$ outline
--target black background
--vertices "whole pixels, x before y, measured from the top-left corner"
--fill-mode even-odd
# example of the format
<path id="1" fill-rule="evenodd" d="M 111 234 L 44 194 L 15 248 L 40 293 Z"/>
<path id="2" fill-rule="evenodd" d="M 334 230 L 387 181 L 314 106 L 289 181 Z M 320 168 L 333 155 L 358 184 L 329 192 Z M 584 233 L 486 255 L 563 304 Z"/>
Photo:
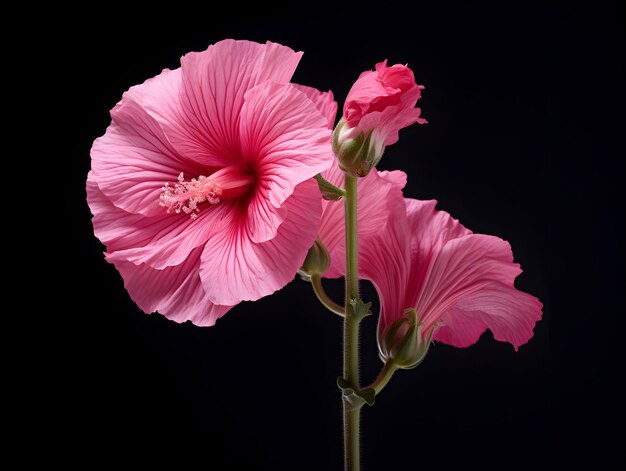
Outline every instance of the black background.
<path id="1" fill-rule="evenodd" d="M 476 345 L 463 350 L 436 343 L 420 368 L 397 374 L 372 408 L 365 409 L 362 428 L 363 469 L 511 469 L 548 464 L 562 468 L 614 469 L 624 463 L 623 364 L 617 360 L 622 348 L 623 293 L 620 198 L 623 186 L 618 163 L 623 157 L 624 20 L 615 4 L 457 4 L 299 5 L 300 13 L 287 3 L 250 7 L 231 2 L 222 12 L 169 6 L 165 11 L 132 12 L 122 8 L 86 13 L 66 31 L 70 38 L 62 53 L 70 61 L 66 73 L 73 91 L 66 104 L 71 113 L 72 144 L 67 161 L 67 237 L 76 267 L 68 301 L 75 300 L 70 328 L 72 343 L 67 394 L 74 426 L 70 446 L 93 463 L 170 466 L 174 469 L 340 470 L 342 459 L 340 399 L 335 380 L 341 369 L 341 322 L 318 306 L 308 284 L 298 279 L 270 298 L 237 306 L 211 329 L 176 324 L 159 315 L 144 315 L 130 300 L 115 269 L 103 261 L 102 247 L 93 235 L 84 191 L 91 143 L 109 124 L 108 111 L 129 87 L 178 64 L 179 56 L 228 37 L 281 43 L 306 52 L 293 81 L 333 91 L 340 105 L 358 74 L 383 59 L 410 64 L 425 90 L 420 105 L 429 124 L 404 130 L 398 143 L 388 149 L 380 168 L 407 171 L 406 196 L 439 200 L 439 206 L 476 232 L 498 235 L 511 242 L 516 259 L 525 269 L 516 286 L 539 297 L 546 307 L 533 339 L 518 352 L 485 334 Z M 362 375 L 373 380 L 379 368 L 374 336 L 376 319 L 369 318 L 362 328 Z M 337 300 L 342 296 L 341 282 L 328 285 Z M 374 298 L 372 287 L 364 283 L 364 297 Z"/>

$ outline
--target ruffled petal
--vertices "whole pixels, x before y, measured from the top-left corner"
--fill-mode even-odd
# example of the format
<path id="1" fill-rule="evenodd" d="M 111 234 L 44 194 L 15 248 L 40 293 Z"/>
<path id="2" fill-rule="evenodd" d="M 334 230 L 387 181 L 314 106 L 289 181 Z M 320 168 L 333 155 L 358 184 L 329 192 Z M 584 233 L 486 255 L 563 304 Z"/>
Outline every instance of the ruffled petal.
<path id="1" fill-rule="evenodd" d="M 155 269 L 160 269 L 182 263 L 193 249 L 202 245 L 214 234 L 230 224 L 236 210 L 236 203 L 224 201 L 216 205 L 203 208 L 195 220 L 184 214 L 169 214 L 167 219 L 161 219 L 154 225 L 149 221 L 143 221 L 134 226 L 130 225 L 136 221 L 127 220 L 123 222 L 130 230 L 141 231 L 152 238 L 144 245 L 117 251 L 108 255 L 107 260 L 114 262 L 120 260 L 125 260 L 138 264 L 144 263 Z"/>
<path id="2" fill-rule="evenodd" d="M 194 324 L 200 326 L 211 326 L 233 306 L 214 305 L 206 294 L 202 285 L 199 274 L 200 260 L 202 248 L 195 248 L 180 265 L 159 270 L 154 269 L 144 264 L 138 265 L 124 261 L 119 261 L 114 264 L 124 279 L 124 285 L 134 302 L 146 313 L 157 311 L 172 320 L 181 323 L 189 320 Z"/>
<path id="3" fill-rule="evenodd" d="M 248 208 L 249 234 L 253 242 L 262 242 L 272 239 L 285 216 L 282 204 L 292 193 L 297 185 L 328 168 L 332 163 L 332 155 L 330 149 L 330 130 L 327 125 L 327 121 L 318 110 L 312 101 L 290 84 L 284 85 L 266 82 L 247 92 L 241 115 L 241 139 L 242 151 L 250 167 L 256 175 L 256 187 Z"/>
<path id="4" fill-rule="evenodd" d="M 358 128 L 366 132 L 373 129 L 375 133 L 375 140 L 382 142 L 387 146 L 394 144 L 398 141 L 400 130 L 417 122 L 424 125 L 427 121 L 420 117 L 421 112 L 420 108 L 413 108 L 421 96 L 421 89 L 424 87 L 416 86 L 403 96 L 398 104 L 388 106 L 378 111 L 371 111 L 362 117 L 358 124 Z"/>
<path id="5" fill-rule="evenodd" d="M 438 253 L 433 254 L 431 262 L 424 276 L 424 285 L 419 295 L 411 285 L 412 295 L 417 297 L 415 305 L 417 312 L 425 326 L 425 331 L 436 324 L 449 309 L 462 305 L 476 299 L 483 299 L 481 294 L 497 285 L 509 286 L 512 288 L 515 277 L 521 272 L 519 265 L 514 263 L 510 245 L 505 241 L 496 237 L 478 234 L 472 234 L 448 241 Z M 515 305 L 511 305 L 510 316 L 516 315 Z M 473 303 L 471 311 L 480 310 Z"/>
<path id="6" fill-rule="evenodd" d="M 95 234 L 106 247 L 109 252 L 143 245 L 150 240 L 151 234 L 158 233 L 165 224 L 160 217 L 147 217 L 140 214 L 133 214 L 116 207 L 100 189 L 94 179 L 93 173 L 89 172 L 87 183 L 87 201 L 93 215 L 92 222 Z M 135 229 L 143 224 L 147 227 L 152 225 L 154 229 L 143 231 Z"/>
<path id="7" fill-rule="evenodd" d="M 470 346 L 477 342 L 482 334 L 487 330 L 488 326 L 483 322 L 480 312 L 471 311 L 467 310 L 463 311 L 457 307 L 453 307 L 446 312 L 441 318 L 432 338 L 436 341 L 462 348 Z"/>
<path id="8" fill-rule="evenodd" d="M 475 343 L 482 332 L 487 328 L 491 330 L 496 340 L 511 343 L 516 350 L 533 336 L 533 330 L 536 322 L 540 320 L 542 315 L 542 303 L 535 297 L 502 283 L 492 283 L 462 300 L 452 309 L 445 313 L 441 318 L 442 326 L 437 328 L 434 338 L 439 341 L 459 347 L 464 347 Z"/>
<path id="9" fill-rule="evenodd" d="M 437 200 L 420 200 L 405 198 L 405 202 L 409 227 L 409 231 L 412 235 L 411 240 L 411 270 L 409 278 L 409 284 L 410 288 L 407 292 L 406 307 L 414 307 L 420 295 L 426 274 L 434 257 L 448 241 L 473 233 L 462 225 L 448 213 L 444 211 L 435 210 Z"/>
<path id="10" fill-rule="evenodd" d="M 378 71 L 365 71 L 359 77 L 350 90 L 346 98 L 344 105 L 343 115 L 350 127 L 354 127 L 358 125 L 360 120 L 374 107 L 374 112 L 383 109 L 385 105 L 394 104 L 400 101 L 402 91 L 396 87 L 387 85 L 381 80 Z"/>
<path id="11" fill-rule="evenodd" d="M 263 59 L 256 78 L 255 85 L 266 81 L 271 81 L 277 83 L 289 83 L 303 55 L 303 52 L 296 52 L 286 46 L 269 41 L 261 45 L 264 49 Z M 246 41 L 236 41 L 240 43 Z"/>
<path id="12" fill-rule="evenodd" d="M 421 109 L 412 107 L 401 111 L 398 107 L 390 107 L 381 112 L 373 112 L 362 119 L 362 129 L 375 129 L 374 134 L 376 141 L 383 142 L 387 146 L 394 144 L 399 140 L 399 131 L 415 123 L 426 124 L 427 120 L 420 117 L 421 113 Z"/>
<path id="13" fill-rule="evenodd" d="M 240 220 L 235 222 L 208 241 L 202 255 L 200 273 L 206 293 L 213 303 L 233 305 L 243 300 L 256 300 L 278 290 L 292 280 L 316 237 L 321 211 L 319 191 L 315 180 L 308 180 L 298 186 L 290 197 L 284 202 L 285 217 L 274 238 L 262 243 L 254 243 L 243 213 Z"/>
<path id="14" fill-rule="evenodd" d="M 446 212 L 435 210 L 436 202 L 405 199 L 407 225 L 397 224 L 403 219 L 397 215 L 393 217 L 393 224 L 388 225 L 375 245 L 367 249 L 368 257 L 361 262 L 363 274 L 370 265 L 378 270 L 363 276 L 373 280 L 381 299 L 382 310 L 379 325 L 381 330 L 400 316 L 405 308 L 415 308 L 426 333 L 434 329 L 433 339 L 464 348 L 474 343 L 486 329 L 492 330 L 495 339 L 511 343 L 516 349 L 530 339 L 535 324 L 541 317 L 541 303 L 534 297 L 515 289 L 514 280 L 521 272 L 519 265 L 514 263 L 510 246 L 507 242 L 496 237 L 472 233 Z M 404 282 L 398 266 L 402 266 L 401 254 L 404 250 L 410 254 L 410 271 Z M 407 236 L 408 248 L 401 245 L 402 235 Z"/>
<path id="15" fill-rule="evenodd" d="M 322 176 L 328 181 L 339 188 L 343 188 L 345 184 L 345 174 L 340 168 L 337 161 L 333 158 L 333 162 L 329 168 L 323 172 L 322 171 Z M 359 183 L 363 180 L 359 179 Z"/>
<path id="16" fill-rule="evenodd" d="M 349 127 L 355 127 L 364 132 L 375 131 L 375 138 L 377 142 L 382 142 L 386 145 L 394 144 L 398 139 L 399 130 L 416 122 L 425 123 L 424 119 L 420 118 L 420 110 L 413 108 L 421 96 L 421 91 L 424 87 L 416 84 L 413 72 L 406 66 L 399 64 L 388 67 L 386 61 L 376 64 L 376 71 L 367 71 L 362 74 L 352 87 L 346 99 L 343 115 Z"/>
<path id="17" fill-rule="evenodd" d="M 91 151 L 93 177 L 102 191 L 116 206 L 132 213 L 150 215 L 161 214 L 163 210 L 159 205 L 159 197 L 165 182 L 175 182 L 178 175 L 182 172 L 196 176 L 198 169 L 196 163 L 180 155 L 170 143 L 157 119 L 146 110 L 144 104 L 149 100 L 153 108 L 167 110 L 169 94 L 160 91 L 175 89 L 179 81 L 175 72 L 165 70 L 162 74 L 126 92 L 122 100 L 111 112 L 112 122 L 104 135 L 94 141 Z M 165 112 L 161 119 L 170 119 L 169 113 Z"/>
<path id="18" fill-rule="evenodd" d="M 239 153 L 239 118 L 247 91 L 263 81 L 270 80 L 279 83 L 288 83 L 302 55 L 282 45 L 271 43 L 264 44 L 248 41 L 224 40 L 209 47 L 206 51 L 186 54 L 181 60 L 182 75 L 181 110 L 181 120 L 173 121 L 166 131 L 176 149 L 181 153 L 207 165 L 214 165 L 221 160 L 223 164 L 230 164 L 239 162 L 244 156 Z"/>
<path id="19" fill-rule="evenodd" d="M 303 93 L 314 103 L 316 107 L 327 120 L 329 129 L 333 129 L 335 123 L 338 106 L 334 98 L 332 91 L 322 92 L 315 88 L 297 84 L 293 84 L 296 89 Z"/>
<path id="20" fill-rule="evenodd" d="M 232 215 L 233 202 L 224 201 L 215 206 L 210 206 L 202 209 L 197 219 L 193 220 L 186 214 L 168 214 L 160 207 L 162 214 L 152 217 L 129 213 L 114 205 L 101 190 L 90 172 L 87 183 L 88 202 L 93 215 L 94 233 L 106 245 L 108 253 L 107 260 L 111 262 L 129 261 L 138 265 L 144 263 L 153 268 L 160 269 L 182 263 L 193 249 L 205 243 L 212 234 L 221 230 L 223 226 L 228 224 Z"/>

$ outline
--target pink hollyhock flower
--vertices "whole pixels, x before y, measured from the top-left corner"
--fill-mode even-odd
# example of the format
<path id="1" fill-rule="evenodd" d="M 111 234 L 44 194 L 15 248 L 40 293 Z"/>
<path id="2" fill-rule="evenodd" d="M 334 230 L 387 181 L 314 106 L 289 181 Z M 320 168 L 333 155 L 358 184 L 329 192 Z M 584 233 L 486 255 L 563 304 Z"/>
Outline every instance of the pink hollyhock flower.
<path id="1" fill-rule="evenodd" d="M 435 210 L 436 202 L 405 199 L 406 219 L 398 219 L 389 227 L 395 236 L 387 238 L 398 240 L 405 253 L 401 254 L 398 247 L 379 237 L 370 241 L 378 251 L 384 252 L 389 258 L 379 259 L 364 258 L 363 262 L 381 297 L 381 315 L 378 328 L 379 345 L 383 359 L 394 357 L 401 335 L 412 328 L 410 341 L 414 357 L 401 359 L 406 367 L 415 366 L 425 355 L 431 338 L 458 347 L 466 347 L 475 343 L 484 331 L 489 329 L 496 340 L 511 343 L 516 350 L 532 337 L 535 323 L 542 318 L 542 305 L 536 297 L 517 290 L 514 285 L 515 278 L 522 272 L 519 264 L 514 263 L 510 245 L 498 237 L 472 233 L 446 212 Z"/>
<path id="2" fill-rule="evenodd" d="M 423 124 L 426 120 L 420 117 L 420 109 L 414 106 L 421 96 L 421 91 L 424 87 L 416 84 L 412 70 L 405 66 L 398 64 L 388 67 L 386 61 L 376 64 L 376 70 L 363 72 L 349 91 L 343 110 L 343 117 L 335 131 L 333 141 L 334 149 L 343 170 L 355 176 L 364 176 L 379 162 L 386 146 L 396 143 L 399 138 L 399 130 L 416 122 Z"/>
<path id="3" fill-rule="evenodd" d="M 406 182 L 404 173 L 397 172 L 373 172 L 358 182 L 358 215 L 360 276 L 373 282 L 381 299 L 381 310 L 378 328 L 379 347 L 384 360 L 393 359 L 402 367 L 413 367 L 423 359 L 431 338 L 458 347 L 466 347 L 476 342 L 485 329 L 491 329 L 495 339 L 511 343 L 516 350 L 532 337 L 535 323 L 541 318 L 542 306 L 538 299 L 514 288 L 514 280 L 521 272 L 520 266 L 514 263 L 510 245 L 498 237 L 472 233 L 447 213 L 435 210 L 436 201 L 422 201 L 403 198 L 401 190 Z M 325 201 L 319 237 L 330 253 L 331 267 L 324 276 L 330 278 L 342 276 L 345 272 L 345 248 L 343 236 L 342 206 Z M 342 176 L 336 166 L 323 174 L 332 183 L 338 184 Z"/>
<path id="4" fill-rule="evenodd" d="M 315 181 L 311 177 L 331 166 L 330 133 L 327 114 L 335 106 L 331 94 L 288 83 L 302 55 L 279 44 L 224 40 L 199 53 L 190 53 L 181 58 L 181 68 L 166 71 L 138 86 L 132 87 L 111 112 L 112 122 L 105 134 L 93 143 L 92 168 L 87 181 L 88 202 L 92 212 L 95 235 L 107 246 L 106 259 L 119 269 L 131 298 L 147 313 L 157 311 L 178 322 L 189 320 L 198 325 L 213 325 L 218 318 L 242 300 L 256 300 L 279 289 L 293 278 L 315 239 L 321 214 L 320 194 Z"/>

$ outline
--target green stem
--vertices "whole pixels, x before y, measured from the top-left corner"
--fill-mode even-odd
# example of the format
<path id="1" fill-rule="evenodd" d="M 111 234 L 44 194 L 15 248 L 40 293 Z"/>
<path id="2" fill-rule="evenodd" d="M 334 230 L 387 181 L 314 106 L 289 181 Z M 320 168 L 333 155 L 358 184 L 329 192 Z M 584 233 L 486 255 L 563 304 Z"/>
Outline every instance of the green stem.
<path id="1" fill-rule="evenodd" d="M 385 363 L 383 368 L 374 382 L 365 389 L 369 388 L 374 389 L 376 395 L 378 395 L 387 384 L 395 372 L 398 368 L 393 361 L 389 361 Z"/>
<path id="2" fill-rule="evenodd" d="M 359 434 L 360 430 L 360 408 L 349 408 L 345 400 L 344 401 L 344 467 L 345 471 L 360 471 L 360 438 Z"/>
<path id="3" fill-rule="evenodd" d="M 344 379 L 356 389 L 360 388 L 359 371 L 358 330 L 360 319 L 356 314 L 354 309 L 355 303 L 359 296 L 357 221 L 357 178 L 345 175 L 345 192 L 344 201 L 345 213 L 346 257 L 346 291 L 344 329 Z M 346 471 L 358 471 L 360 467 L 360 407 L 353 407 L 344 396 L 343 402 L 344 420 L 344 465 Z"/>
<path id="4" fill-rule="evenodd" d="M 345 312 L 344 308 L 333 301 L 328 295 L 325 291 L 322 284 L 321 276 L 318 274 L 313 274 L 311 277 L 311 282 L 314 292 L 321 303 L 328 309 L 332 312 L 340 316 L 345 316 Z"/>
<path id="5" fill-rule="evenodd" d="M 345 179 L 345 202 L 344 200 L 345 212 L 346 240 L 346 295 L 347 301 L 358 299 L 359 295 L 358 252 L 357 229 L 357 179 L 346 174 Z"/>

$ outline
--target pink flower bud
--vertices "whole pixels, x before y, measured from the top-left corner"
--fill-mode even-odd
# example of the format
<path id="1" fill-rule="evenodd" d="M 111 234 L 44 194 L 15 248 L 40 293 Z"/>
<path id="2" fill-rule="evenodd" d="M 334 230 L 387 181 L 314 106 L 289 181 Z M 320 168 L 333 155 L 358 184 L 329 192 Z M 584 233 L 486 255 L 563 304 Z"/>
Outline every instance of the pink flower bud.
<path id="1" fill-rule="evenodd" d="M 380 161 L 385 147 L 397 142 L 399 130 L 416 122 L 423 124 L 426 120 L 420 117 L 420 108 L 414 108 L 424 87 L 416 84 L 412 70 L 405 66 L 398 64 L 388 67 L 386 61 L 376 64 L 376 70 L 363 72 L 349 91 L 344 107 L 342 120 L 336 128 L 334 138 L 335 152 L 344 171 L 355 176 L 365 176 Z"/>

